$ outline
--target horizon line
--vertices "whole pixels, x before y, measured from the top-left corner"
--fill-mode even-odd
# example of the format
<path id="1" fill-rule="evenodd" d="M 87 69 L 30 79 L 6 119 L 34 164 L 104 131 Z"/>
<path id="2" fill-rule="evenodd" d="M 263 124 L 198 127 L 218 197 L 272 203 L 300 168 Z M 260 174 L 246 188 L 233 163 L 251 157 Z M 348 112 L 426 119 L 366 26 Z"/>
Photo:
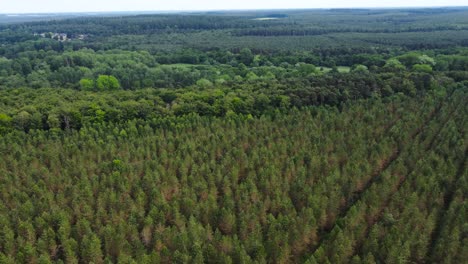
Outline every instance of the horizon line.
<path id="1" fill-rule="evenodd" d="M 188 10 L 178 9 L 156 10 L 132 10 L 96 11 L 60 11 L 44 12 L 40 11 L 36 12 L 8 12 L 4 13 L 0 12 L 0 15 L 41 15 L 64 14 L 91 14 L 114 13 L 184 13 L 207 12 L 218 12 L 251 11 L 268 11 L 289 10 L 287 11 L 296 10 L 342 10 L 365 9 L 371 9 L 375 10 L 382 9 L 431 9 L 454 8 L 468 8 L 468 5 L 460 6 L 461 5 L 446 6 L 442 5 L 440 6 L 396 6 L 374 7 L 368 6 L 346 7 L 331 7 L 309 8 L 303 7 L 293 8 L 295 7 L 287 8 L 264 8 L 257 9 L 253 8 L 226 9 L 200 9 Z"/>

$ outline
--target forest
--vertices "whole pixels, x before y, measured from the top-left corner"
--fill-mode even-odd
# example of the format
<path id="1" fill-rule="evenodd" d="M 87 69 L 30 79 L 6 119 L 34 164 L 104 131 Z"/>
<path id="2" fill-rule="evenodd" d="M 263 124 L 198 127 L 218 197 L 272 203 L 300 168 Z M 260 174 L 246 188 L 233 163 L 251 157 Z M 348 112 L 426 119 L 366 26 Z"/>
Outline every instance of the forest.
<path id="1" fill-rule="evenodd" d="M 98 15 L 74 14 L 28 17 L 0 17 L 0 263 L 331 263 L 375 264 L 386 263 L 465 263 L 468 259 L 468 170 L 467 158 L 468 68 L 468 8 L 284 10 L 198 12 L 166 14 L 113 13 Z"/>

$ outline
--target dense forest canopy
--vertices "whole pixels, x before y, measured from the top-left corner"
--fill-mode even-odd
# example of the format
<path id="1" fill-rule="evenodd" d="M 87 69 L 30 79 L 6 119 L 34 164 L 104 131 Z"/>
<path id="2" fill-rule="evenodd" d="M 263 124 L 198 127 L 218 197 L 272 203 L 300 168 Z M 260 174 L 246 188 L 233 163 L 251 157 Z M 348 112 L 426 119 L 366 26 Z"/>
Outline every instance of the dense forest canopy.
<path id="1" fill-rule="evenodd" d="M 468 8 L 422 8 L 418 9 L 356 9 L 245 11 L 160 14 L 64 14 L 11 17 L 0 15 L 0 221 L 0 263 L 458 263 L 468 260 L 467 212 L 468 175 L 467 171 L 468 55 Z"/>

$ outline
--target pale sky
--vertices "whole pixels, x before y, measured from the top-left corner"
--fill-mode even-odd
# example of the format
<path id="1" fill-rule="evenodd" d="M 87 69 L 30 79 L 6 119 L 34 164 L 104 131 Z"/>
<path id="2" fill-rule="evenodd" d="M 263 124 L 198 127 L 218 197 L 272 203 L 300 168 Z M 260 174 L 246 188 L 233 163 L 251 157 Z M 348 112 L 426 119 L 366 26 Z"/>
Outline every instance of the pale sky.
<path id="1" fill-rule="evenodd" d="M 468 0 L 380 0 L 376 1 L 366 0 L 289 0 L 285 1 L 271 0 L 178 0 L 0 0 L 0 13 L 42 13 L 65 12 L 89 12 L 112 11 L 173 11 L 217 10 L 240 9 L 270 9 L 293 8 L 335 8 L 358 7 L 412 7 L 445 6 L 468 6 Z"/>

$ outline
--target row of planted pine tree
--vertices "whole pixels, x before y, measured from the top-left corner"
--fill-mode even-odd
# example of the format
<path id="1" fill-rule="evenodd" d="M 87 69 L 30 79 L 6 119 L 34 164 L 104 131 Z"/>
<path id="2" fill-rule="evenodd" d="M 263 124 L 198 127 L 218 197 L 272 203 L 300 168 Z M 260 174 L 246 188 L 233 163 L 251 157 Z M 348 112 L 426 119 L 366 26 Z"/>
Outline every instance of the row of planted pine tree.
<path id="1" fill-rule="evenodd" d="M 0 262 L 59 263 L 117 262 L 126 263 L 284 263 L 304 261 L 337 263 L 355 261 L 395 263 L 401 261 L 444 261 L 446 249 L 454 251 L 447 263 L 463 259 L 463 219 L 459 215 L 465 205 L 466 182 L 465 159 L 466 91 L 461 90 L 429 94 L 421 98 L 399 96 L 350 102 L 337 107 L 321 106 L 268 114 L 257 118 L 237 115 L 220 119 L 190 115 L 168 123 L 160 122 L 155 127 L 151 122 L 129 121 L 124 124 L 103 123 L 84 127 L 77 131 L 14 131 L 0 138 L 0 200 Z"/>
<path id="2" fill-rule="evenodd" d="M 464 130 L 466 125 L 466 95 L 457 91 L 426 119 L 421 119 L 423 128 L 418 130 L 401 148 L 398 156 L 369 188 L 326 236 L 324 240 L 308 261 L 322 263 L 328 262 L 335 263 L 402 263 L 411 262 L 420 263 L 436 261 L 431 258 L 432 248 L 437 239 L 436 222 L 444 218 L 444 196 L 451 191 L 451 183 L 463 174 L 466 147 Z M 460 245 L 463 241 L 458 241 L 455 254 L 439 257 L 438 263 L 457 263 L 456 259 L 461 260 L 462 249 Z M 452 256 L 454 259 L 444 259 Z"/>

